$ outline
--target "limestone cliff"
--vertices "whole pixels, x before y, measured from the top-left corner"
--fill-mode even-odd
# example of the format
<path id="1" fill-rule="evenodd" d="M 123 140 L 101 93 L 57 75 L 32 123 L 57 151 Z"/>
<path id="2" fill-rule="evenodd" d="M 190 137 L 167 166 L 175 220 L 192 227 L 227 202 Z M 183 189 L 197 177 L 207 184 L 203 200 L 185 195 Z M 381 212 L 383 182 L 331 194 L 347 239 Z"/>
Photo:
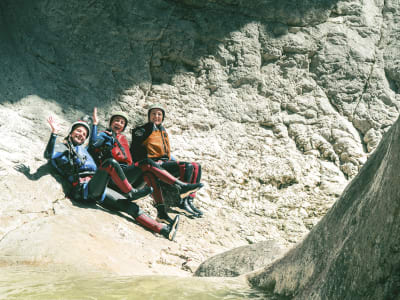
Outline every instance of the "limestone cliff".
<path id="1" fill-rule="evenodd" d="M 302 243 L 288 253 L 285 257 L 263 270 L 251 274 L 247 277 L 253 285 L 272 290 L 276 293 L 295 299 L 400 299 L 400 280 L 399 276 L 400 256 L 400 238 L 399 231 L 400 227 L 399 190 L 398 186 L 400 157 L 400 121 L 396 121 L 377 149 L 327 214 L 313 229 Z"/>

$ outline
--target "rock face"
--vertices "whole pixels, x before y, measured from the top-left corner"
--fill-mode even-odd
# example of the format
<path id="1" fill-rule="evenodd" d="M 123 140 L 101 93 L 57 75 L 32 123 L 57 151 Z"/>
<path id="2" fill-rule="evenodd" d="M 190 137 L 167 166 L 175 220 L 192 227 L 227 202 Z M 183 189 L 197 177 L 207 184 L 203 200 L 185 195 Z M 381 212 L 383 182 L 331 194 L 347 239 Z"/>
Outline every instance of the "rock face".
<path id="1" fill-rule="evenodd" d="M 239 247 L 217 255 L 208 259 L 199 266 L 193 276 L 208 277 L 235 277 L 263 267 L 282 256 L 285 252 L 286 249 L 271 240 L 269 240 L 246 246 Z"/>
<path id="2" fill-rule="evenodd" d="M 76 265 L 76 258 L 69 249 L 84 240 L 90 251 L 79 251 L 83 257 L 91 256 L 88 266 L 128 274 L 174 271 L 187 274 L 208 257 L 228 249 L 271 239 L 283 247 L 289 247 L 302 239 L 334 203 L 350 179 L 354 177 L 398 115 L 400 78 L 399 73 L 399 3 L 393 0 L 299 1 L 237 0 L 205 1 L 185 0 L 121 1 L 3 0 L 0 4 L 0 172 L 0 253 L 2 262 L 56 262 Z M 167 108 L 166 125 L 171 137 L 174 156 L 182 160 L 201 162 L 205 187 L 195 201 L 206 213 L 201 220 L 183 219 L 176 243 L 169 243 L 144 231 L 130 220 L 104 211 L 78 207 L 65 198 L 60 179 L 46 167 L 42 155 L 49 133 L 45 120 L 51 114 L 56 115 L 67 131 L 70 123 L 98 106 L 103 128 L 112 109 L 129 112 L 131 127 L 146 121 L 146 110 L 153 102 L 159 102 Z M 121 240 L 120 245 L 101 254 L 91 236 L 112 241 L 116 234 Z M 124 268 L 138 263 L 130 254 L 138 240 L 142 242 L 144 268 Z M 150 197 L 138 203 L 144 210 L 154 216 Z M 60 250 L 55 242 L 64 236 L 70 241 Z M 91 221 L 83 228 L 79 225 L 84 217 Z M 65 229 L 59 222 L 65 217 L 63 224 L 76 224 Z"/>
<path id="3" fill-rule="evenodd" d="M 400 225 L 399 176 L 398 170 L 400 166 L 400 119 L 384 137 L 382 142 L 328 213 L 313 229 L 302 243 L 288 253 L 285 257 L 263 270 L 248 275 L 248 280 L 255 286 L 264 288 L 291 299 L 399 299 L 400 295 Z"/>

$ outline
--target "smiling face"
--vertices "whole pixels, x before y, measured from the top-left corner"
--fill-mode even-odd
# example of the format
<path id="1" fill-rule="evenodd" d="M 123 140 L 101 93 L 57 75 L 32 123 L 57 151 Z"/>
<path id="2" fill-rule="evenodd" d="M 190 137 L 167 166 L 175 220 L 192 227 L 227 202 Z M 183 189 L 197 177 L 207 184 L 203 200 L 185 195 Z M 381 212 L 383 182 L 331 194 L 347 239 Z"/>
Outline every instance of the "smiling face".
<path id="1" fill-rule="evenodd" d="M 84 143 L 88 135 L 88 133 L 87 128 L 82 125 L 77 125 L 73 130 L 70 135 L 71 140 L 74 145 L 80 145 Z"/>
<path id="2" fill-rule="evenodd" d="M 150 122 L 154 123 L 156 125 L 160 125 L 162 123 L 163 119 L 163 113 L 161 109 L 155 108 L 151 110 L 149 116 Z"/>
<path id="3" fill-rule="evenodd" d="M 126 124 L 126 119 L 120 116 L 116 116 L 112 118 L 111 124 L 110 126 L 112 131 L 113 131 L 118 134 L 122 132 L 125 128 Z"/>

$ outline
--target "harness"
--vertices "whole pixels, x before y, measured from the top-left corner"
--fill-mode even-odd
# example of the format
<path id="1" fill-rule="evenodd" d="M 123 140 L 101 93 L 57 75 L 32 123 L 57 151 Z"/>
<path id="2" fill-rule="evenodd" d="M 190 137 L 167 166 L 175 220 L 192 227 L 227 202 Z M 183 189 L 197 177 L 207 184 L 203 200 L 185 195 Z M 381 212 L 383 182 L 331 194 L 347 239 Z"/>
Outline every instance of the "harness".
<path id="1" fill-rule="evenodd" d="M 70 135 L 67 140 L 68 157 L 68 161 L 71 167 L 73 179 L 73 186 L 78 185 L 80 176 L 79 172 L 79 168 L 84 165 L 85 161 L 86 161 L 86 157 L 83 157 L 77 153 L 71 140 Z M 75 163 L 75 158 L 77 158 L 77 163 Z"/>
<path id="2" fill-rule="evenodd" d="M 112 132 L 112 136 L 114 140 L 117 144 L 121 151 L 124 157 L 124 160 L 127 160 L 128 158 L 127 156 L 124 148 L 119 141 L 116 136 L 116 133 L 114 132 Z"/>

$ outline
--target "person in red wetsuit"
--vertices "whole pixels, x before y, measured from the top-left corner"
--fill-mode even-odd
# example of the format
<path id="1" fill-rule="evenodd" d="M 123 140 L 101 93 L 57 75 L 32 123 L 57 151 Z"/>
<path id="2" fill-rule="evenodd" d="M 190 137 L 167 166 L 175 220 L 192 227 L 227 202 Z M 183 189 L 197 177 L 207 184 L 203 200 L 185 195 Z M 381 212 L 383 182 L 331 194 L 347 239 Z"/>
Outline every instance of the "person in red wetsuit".
<path id="1" fill-rule="evenodd" d="M 165 118 L 165 109 L 159 104 L 155 104 L 150 107 L 148 111 L 148 123 L 147 123 L 132 130 L 132 139 L 130 151 L 135 162 L 145 159 L 150 159 L 158 165 L 183 181 L 194 184 L 199 183 L 201 179 L 201 166 L 199 163 L 191 162 L 178 161 L 171 156 L 169 137 L 166 130 L 162 124 Z M 204 213 L 194 205 L 193 200 L 195 196 L 195 191 L 187 196 L 182 198 L 178 205 L 178 210 L 195 217 L 201 217 Z M 154 190 L 153 197 L 162 197 L 160 186 L 152 185 Z"/>
<path id="2" fill-rule="evenodd" d="M 128 118 L 124 112 L 116 112 L 112 113 L 109 123 L 109 128 L 105 131 L 97 133 L 97 110 L 95 110 L 92 129 L 93 134 L 90 140 L 90 145 L 91 151 L 94 155 L 98 163 L 108 157 L 113 157 L 121 166 L 129 182 L 133 184 L 144 179 L 148 186 L 154 188 L 155 184 L 153 178 L 160 180 L 168 184 L 177 186 L 179 188 L 181 197 L 185 197 L 200 188 L 203 185 L 199 183 L 193 184 L 188 184 L 181 181 L 165 170 L 161 168 L 151 160 L 147 159 L 133 163 L 127 138 L 123 133 L 128 124 Z M 152 194 L 157 212 L 157 221 L 171 224 L 175 221 L 167 213 L 163 198 L 158 197 Z"/>

